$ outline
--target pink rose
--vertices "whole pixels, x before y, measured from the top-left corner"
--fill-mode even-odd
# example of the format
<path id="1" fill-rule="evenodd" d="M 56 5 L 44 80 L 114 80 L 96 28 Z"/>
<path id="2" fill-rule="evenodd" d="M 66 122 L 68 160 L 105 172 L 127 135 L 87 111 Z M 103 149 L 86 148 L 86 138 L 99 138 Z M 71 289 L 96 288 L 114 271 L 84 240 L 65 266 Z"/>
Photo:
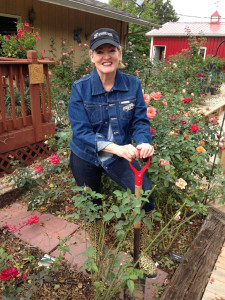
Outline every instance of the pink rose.
<path id="1" fill-rule="evenodd" d="M 147 110 L 147 114 L 148 118 L 152 119 L 157 113 L 157 110 L 153 107 L 148 107 Z"/>
<path id="2" fill-rule="evenodd" d="M 161 92 L 152 92 L 150 96 L 152 97 L 150 98 L 153 98 L 155 100 L 159 100 L 160 99 L 162 95 L 161 96 Z"/>
<path id="3" fill-rule="evenodd" d="M 190 131 L 194 133 L 197 133 L 199 130 L 199 126 L 195 124 L 192 124 L 190 127 Z"/>
<path id="4" fill-rule="evenodd" d="M 150 101 L 150 96 L 147 94 L 142 95 L 144 96 L 144 100 L 146 104 L 147 105 Z"/>
<path id="5" fill-rule="evenodd" d="M 51 155 L 50 158 L 50 162 L 53 164 L 58 164 L 60 160 L 60 157 L 57 157 L 57 155 Z"/>

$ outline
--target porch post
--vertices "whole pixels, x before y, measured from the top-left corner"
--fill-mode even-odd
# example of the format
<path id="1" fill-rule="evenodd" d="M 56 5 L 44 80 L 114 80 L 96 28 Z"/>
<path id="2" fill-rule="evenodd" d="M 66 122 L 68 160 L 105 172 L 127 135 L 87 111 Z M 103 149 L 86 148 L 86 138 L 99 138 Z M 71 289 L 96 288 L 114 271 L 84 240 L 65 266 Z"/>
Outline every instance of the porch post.
<path id="1" fill-rule="evenodd" d="M 42 124 L 41 107 L 40 90 L 39 83 L 35 84 L 30 83 L 30 76 L 29 74 L 29 79 L 30 97 L 31 109 L 32 121 L 34 129 L 35 138 L 35 142 L 42 141 L 44 137 L 43 136 Z M 38 64 L 36 51 L 30 49 L 27 53 L 27 57 L 31 64 Z"/>

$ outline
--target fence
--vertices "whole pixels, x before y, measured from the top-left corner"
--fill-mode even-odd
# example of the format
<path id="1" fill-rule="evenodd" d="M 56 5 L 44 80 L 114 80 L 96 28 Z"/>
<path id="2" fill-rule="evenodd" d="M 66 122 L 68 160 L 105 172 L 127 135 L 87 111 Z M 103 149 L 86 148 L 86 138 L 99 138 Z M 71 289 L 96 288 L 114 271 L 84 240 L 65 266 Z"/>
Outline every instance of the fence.
<path id="1" fill-rule="evenodd" d="M 19 165 L 29 165 L 34 162 L 37 158 L 44 158 L 50 155 L 52 152 L 45 143 L 46 138 L 55 133 L 55 123 L 50 121 L 52 117 L 51 110 L 50 86 L 49 82 L 48 65 L 53 62 L 41 60 L 37 60 L 37 55 L 36 51 L 31 50 L 27 52 L 27 59 L 0 58 L 0 177 L 4 176 L 4 174 L 13 172 L 12 163 L 15 160 L 19 162 Z"/>

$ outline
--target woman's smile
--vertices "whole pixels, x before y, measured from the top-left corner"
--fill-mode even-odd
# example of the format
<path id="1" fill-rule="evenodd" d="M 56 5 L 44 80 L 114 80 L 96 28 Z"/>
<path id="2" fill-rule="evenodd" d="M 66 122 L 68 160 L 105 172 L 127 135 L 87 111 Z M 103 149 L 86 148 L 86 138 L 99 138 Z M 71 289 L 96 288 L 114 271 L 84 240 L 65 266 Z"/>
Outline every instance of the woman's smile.
<path id="1" fill-rule="evenodd" d="M 104 76 L 107 74 L 114 74 L 115 76 L 121 57 L 121 51 L 112 45 L 108 44 L 104 44 L 95 50 L 91 53 L 91 58 L 94 63 L 100 77 Z"/>

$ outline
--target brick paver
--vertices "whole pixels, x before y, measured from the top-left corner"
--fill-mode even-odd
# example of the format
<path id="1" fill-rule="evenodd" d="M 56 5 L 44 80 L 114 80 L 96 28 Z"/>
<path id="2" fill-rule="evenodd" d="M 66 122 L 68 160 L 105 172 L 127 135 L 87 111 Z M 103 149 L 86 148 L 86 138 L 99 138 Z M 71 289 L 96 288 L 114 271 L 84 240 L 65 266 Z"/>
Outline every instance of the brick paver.
<path id="1" fill-rule="evenodd" d="M 75 232 L 79 227 L 78 225 L 68 222 L 50 214 L 42 214 L 38 212 L 32 211 L 27 211 L 26 205 L 18 204 L 13 204 L 13 205 L 1 210 L 0 211 L 0 225 L 7 224 L 13 225 L 17 226 L 18 224 L 28 220 L 31 216 L 35 214 L 39 216 L 39 222 L 36 224 L 26 226 L 22 228 L 18 231 L 14 233 L 16 237 L 29 244 L 36 247 L 40 248 L 43 252 L 48 253 L 57 247 L 59 243 L 59 237 L 63 239 L 68 236 Z"/>
<path id="2" fill-rule="evenodd" d="M 27 211 L 27 207 L 25 204 L 15 203 L 14 204 L 6 208 L 0 210 L 0 227 L 8 224 L 17 226 L 28 220 L 33 215 L 39 215 L 39 222 L 35 224 L 26 226 L 13 234 L 23 241 L 33 246 L 35 246 L 54 257 L 56 257 L 61 253 L 56 248 L 59 244 L 59 238 L 63 239 L 67 236 L 71 236 L 71 239 L 65 243 L 71 251 L 65 254 L 65 259 L 70 263 L 71 267 L 74 267 L 79 270 L 85 272 L 83 266 L 87 258 L 82 255 L 86 250 L 85 232 L 77 225 L 61 219 L 50 214 L 44 213 L 42 214 L 35 211 Z M 168 274 L 158 269 L 158 273 L 157 277 L 152 279 L 146 278 L 145 289 L 145 300 L 151 300 L 157 292 L 157 287 L 163 283 Z M 122 263 L 130 258 L 127 254 L 121 253 L 119 259 Z M 87 235 L 87 248 L 91 245 Z M 120 299 L 123 299 L 123 294 L 121 291 Z"/>
<path id="3" fill-rule="evenodd" d="M 69 247 L 70 251 L 65 254 L 65 258 L 71 265 L 71 267 L 74 267 L 79 270 L 84 271 L 83 266 L 87 258 L 83 256 L 83 253 L 86 252 L 85 232 L 80 229 L 75 232 L 75 233 L 67 243 L 66 241 L 66 245 Z M 50 254 L 55 257 L 56 257 L 60 254 L 59 250 L 56 250 Z M 90 242 L 87 238 L 87 247 L 89 247 L 90 246 Z"/>
<path id="4" fill-rule="evenodd" d="M 14 225 L 16 226 L 20 223 L 22 224 L 23 221 L 27 221 L 31 216 L 36 214 L 40 217 L 40 213 L 31 211 L 27 211 L 27 206 L 24 204 L 14 203 L 14 204 L 8 207 L 4 208 L 0 210 L 0 227 L 4 226 L 6 224 Z"/>
<path id="5" fill-rule="evenodd" d="M 158 291 L 158 287 L 163 285 L 163 284 L 165 280 L 168 275 L 167 273 L 159 269 L 157 269 L 157 277 L 153 278 L 146 278 L 145 285 L 145 295 L 144 300 L 150 300 L 154 299 Z"/>

